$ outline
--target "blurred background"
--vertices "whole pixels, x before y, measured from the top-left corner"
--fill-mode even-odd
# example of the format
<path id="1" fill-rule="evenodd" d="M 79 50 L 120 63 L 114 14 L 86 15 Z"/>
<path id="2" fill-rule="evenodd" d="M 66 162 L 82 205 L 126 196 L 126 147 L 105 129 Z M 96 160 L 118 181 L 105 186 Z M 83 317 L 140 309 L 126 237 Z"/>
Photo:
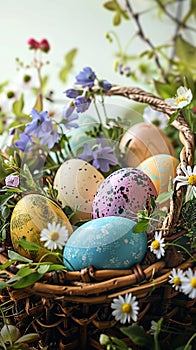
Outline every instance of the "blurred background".
<path id="1" fill-rule="evenodd" d="M 47 38 L 51 45 L 51 50 L 47 57 L 51 64 L 47 68 L 51 75 L 50 84 L 51 88 L 63 90 L 63 86 L 58 83 L 58 73 L 64 61 L 64 55 L 73 48 L 78 48 L 78 53 L 75 60 L 73 75 L 77 73 L 83 67 L 89 65 L 97 72 L 97 75 L 114 82 L 127 84 L 127 79 L 114 72 L 113 65 L 118 47 L 115 42 L 111 43 L 106 39 L 106 33 L 115 30 L 121 41 L 122 46 L 126 44 L 136 31 L 136 27 L 133 21 L 123 21 L 123 24 L 115 28 L 112 23 L 113 12 L 104 9 L 103 5 L 107 0 L 33 0 L 35 1 L 28 0 L 0 0 L 1 5 L 0 18 L 0 45 L 1 49 L 0 62 L 0 82 L 8 79 L 12 79 L 16 72 L 16 56 L 27 65 L 32 59 L 32 53 L 28 48 L 27 42 L 28 38 L 32 37 L 38 40 L 43 38 Z M 143 11 L 142 22 L 144 25 L 146 36 L 150 37 L 152 41 L 156 46 L 158 43 L 170 41 L 174 32 L 173 24 L 167 19 L 159 17 L 156 11 L 152 11 L 155 6 L 152 0 L 131 0 L 131 4 L 135 12 L 139 11 Z M 129 53 L 133 55 L 137 55 L 146 48 L 142 40 L 132 40 L 129 46 Z M 184 7 L 188 3 L 184 1 Z"/>
<path id="2" fill-rule="evenodd" d="M 34 38 L 38 41 L 45 37 L 49 42 L 52 48 L 47 55 L 43 54 L 43 60 L 48 62 L 43 69 L 43 73 L 49 76 L 49 81 L 47 87 L 48 91 L 54 91 L 58 99 L 65 99 L 63 91 L 74 82 L 74 77 L 83 67 L 88 66 L 92 67 L 99 78 L 104 78 L 115 84 L 138 86 L 151 91 L 153 85 L 140 79 L 134 80 L 114 70 L 114 66 L 119 59 L 118 54 L 120 49 L 134 58 L 128 66 L 133 72 L 138 63 L 137 58 L 141 53 L 150 48 L 136 34 L 138 29 L 134 20 L 123 20 L 120 26 L 113 26 L 113 12 L 105 9 L 104 4 L 109 1 L 103 0 L 31 0 L 0 0 L 1 7 L 0 16 L 0 45 L 1 49 L 0 62 L 0 84 L 8 80 L 14 80 L 18 73 L 16 59 L 26 65 L 31 64 L 33 57 L 33 53 L 29 48 L 26 41 L 30 38 Z M 140 17 L 145 35 L 155 46 L 171 43 L 175 34 L 176 26 L 171 20 L 157 11 L 156 1 L 150 0 L 129 0 L 135 13 L 140 12 Z M 78 50 L 75 57 L 73 67 L 68 76 L 66 82 L 59 81 L 59 73 L 65 61 L 65 55 L 74 48 Z M 182 34 L 189 36 L 189 41 L 194 43 L 195 39 L 194 33 L 186 31 Z M 152 62 L 145 55 L 144 62 L 150 73 Z M 181 8 L 188 8 L 191 2 L 184 0 Z M 122 101 L 123 105 L 127 105 L 128 101 Z M 192 15 L 190 22 L 195 20 Z M 108 34 L 111 40 L 106 39 Z M 136 71 L 135 75 L 142 73 Z M 171 14 L 172 12 L 172 0 L 171 2 Z M 122 5 L 124 1 L 119 1 Z"/>

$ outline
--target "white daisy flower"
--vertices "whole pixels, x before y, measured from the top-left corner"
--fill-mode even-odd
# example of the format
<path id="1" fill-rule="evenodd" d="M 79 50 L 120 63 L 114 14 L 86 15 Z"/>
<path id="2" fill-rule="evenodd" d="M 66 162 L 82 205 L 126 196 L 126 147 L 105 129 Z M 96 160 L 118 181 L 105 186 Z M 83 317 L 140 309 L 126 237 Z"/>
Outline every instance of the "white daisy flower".
<path id="1" fill-rule="evenodd" d="M 185 175 L 184 176 L 180 175 L 176 176 L 173 181 L 174 183 L 177 182 L 176 189 L 177 190 L 182 186 L 187 186 L 186 198 L 186 202 L 190 199 L 192 195 L 196 198 L 196 166 L 195 164 L 192 171 L 191 165 L 190 167 L 188 164 L 187 169 L 185 166 L 181 165 L 181 169 Z"/>
<path id="2" fill-rule="evenodd" d="M 160 129 L 162 129 L 166 128 L 168 120 L 166 116 L 161 112 L 155 110 L 148 106 L 144 109 L 143 118 L 146 123 L 150 123 L 156 126 Z"/>
<path id="3" fill-rule="evenodd" d="M 139 311 L 138 301 L 136 301 L 136 297 L 134 295 L 133 297 L 131 293 L 126 293 L 125 297 L 123 298 L 121 295 L 117 298 L 113 299 L 113 302 L 111 304 L 111 308 L 115 310 L 112 313 L 116 320 L 123 324 L 125 324 L 127 322 L 131 323 L 131 319 L 136 322 L 137 320 L 138 311 Z"/>
<path id="4" fill-rule="evenodd" d="M 171 275 L 168 277 L 170 278 L 169 283 L 172 284 L 172 285 L 176 291 L 181 291 L 181 289 L 182 281 L 185 275 L 183 270 L 179 269 L 176 270 L 174 267 L 171 272 Z"/>
<path id="5" fill-rule="evenodd" d="M 178 109 L 181 108 L 182 108 L 190 104 L 191 101 L 193 96 L 191 90 L 186 88 L 182 86 L 177 89 L 177 96 L 173 98 L 167 98 L 165 99 L 166 103 L 173 107 Z"/>
<path id="6" fill-rule="evenodd" d="M 186 274 L 182 281 L 182 284 L 181 289 L 183 293 L 189 296 L 189 298 L 195 299 L 196 297 L 196 270 L 193 272 L 191 268 L 188 268 L 188 271 L 187 269 Z"/>
<path id="7" fill-rule="evenodd" d="M 164 247 L 165 245 L 164 241 L 164 238 L 162 238 L 162 234 L 160 231 L 159 234 L 156 230 L 154 239 L 151 243 L 150 247 L 150 251 L 154 253 L 156 255 L 157 259 L 160 259 L 162 255 L 163 257 L 165 253 Z"/>
<path id="8" fill-rule="evenodd" d="M 65 245 L 68 239 L 68 235 L 69 236 L 67 228 L 64 226 L 60 226 L 60 224 L 58 223 L 53 222 L 52 224 L 50 223 L 48 224 L 48 228 L 44 228 L 41 232 L 40 239 L 40 241 L 46 241 L 44 245 L 47 249 L 52 250 L 56 250 L 57 248 L 62 249 Z"/>

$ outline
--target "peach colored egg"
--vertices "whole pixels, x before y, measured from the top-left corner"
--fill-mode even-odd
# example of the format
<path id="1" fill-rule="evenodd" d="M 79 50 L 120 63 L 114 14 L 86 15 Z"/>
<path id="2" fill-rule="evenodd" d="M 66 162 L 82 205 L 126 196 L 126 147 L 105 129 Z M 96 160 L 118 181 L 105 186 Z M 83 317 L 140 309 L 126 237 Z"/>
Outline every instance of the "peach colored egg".
<path id="1" fill-rule="evenodd" d="M 170 141 L 162 130 L 152 124 L 142 123 L 133 125 L 130 129 L 129 128 L 123 136 L 120 143 L 120 150 L 124 155 L 124 161 L 126 165 L 132 167 L 136 167 L 142 162 L 146 159 L 152 156 L 159 154 L 166 154 L 171 155 L 175 157 L 176 156 L 175 151 Z"/>
<path id="2" fill-rule="evenodd" d="M 156 189 L 158 194 L 168 191 L 168 187 L 170 178 L 174 178 L 176 175 L 176 169 L 179 163 L 178 159 L 170 155 L 166 154 L 160 154 L 149 158 L 145 160 L 142 163 L 141 162 L 137 168 L 141 170 L 149 176 L 149 177 L 152 181 Z"/>

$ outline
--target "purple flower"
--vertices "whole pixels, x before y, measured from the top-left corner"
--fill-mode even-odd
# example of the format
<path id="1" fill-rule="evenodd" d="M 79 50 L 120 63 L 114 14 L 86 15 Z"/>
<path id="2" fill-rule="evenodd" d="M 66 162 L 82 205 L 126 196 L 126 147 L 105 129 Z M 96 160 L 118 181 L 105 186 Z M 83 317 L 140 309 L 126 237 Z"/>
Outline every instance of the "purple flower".
<path id="1" fill-rule="evenodd" d="M 19 185 L 19 176 L 17 175 L 11 175 L 13 174 L 9 175 L 5 178 L 5 182 L 6 186 L 15 187 L 16 189 Z"/>
<path id="2" fill-rule="evenodd" d="M 20 140 L 15 141 L 14 146 L 15 144 L 15 147 L 26 153 L 30 151 L 32 145 L 32 141 L 30 136 L 29 135 L 25 133 L 21 133 L 20 136 Z"/>
<path id="3" fill-rule="evenodd" d="M 58 140 L 58 134 L 56 130 L 54 129 L 53 129 L 48 133 L 43 134 L 41 138 L 40 139 L 40 144 L 43 145 L 47 145 L 48 149 L 52 149 L 54 145 Z"/>
<path id="4" fill-rule="evenodd" d="M 76 98 L 74 104 L 76 108 L 77 113 L 82 113 L 86 111 L 89 107 L 91 102 L 91 99 L 90 98 L 86 98 L 83 96 L 79 96 L 77 97 Z"/>
<path id="5" fill-rule="evenodd" d="M 73 112 L 75 108 L 76 107 L 72 104 L 74 103 L 72 103 L 68 105 L 69 106 L 65 108 L 63 113 L 63 117 L 66 119 L 68 119 L 71 115 Z"/>
<path id="6" fill-rule="evenodd" d="M 65 126 L 67 130 L 69 130 L 73 128 L 78 128 L 78 124 L 73 122 L 78 119 L 78 114 L 75 113 L 70 115 L 68 114 L 67 116 L 67 110 L 66 108 L 63 112 L 63 118 L 64 118 L 62 122 Z"/>
<path id="7" fill-rule="evenodd" d="M 94 159 L 92 163 L 92 164 L 95 168 L 99 169 L 104 172 L 108 172 L 110 169 L 110 165 L 117 165 L 118 163 L 118 162 L 117 158 L 113 152 L 113 148 L 109 146 L 104 146 L 106 147 L 101 147 L 94 151 Z"/>
<path id="8" fill-rule="evenodd" d="M 32 118 L 32 122 L 26 125 L 25 132 L 27 134 L 31 136 L 38 137 L 38 138 L 44 136 L 46 132 L 47 133 L 51 132 L 53 128 L 52 123 L 48 115 L 48 112 L 46 111 L 39 113 L 38 112 L 36 109 L 33 109 L 31 114 Z"/>
<path id="9" fill-rule="evenodd" d="M 101 88 L 102 86 L 103 90 L 107 91 L 111 89 L 112 85 L 111 83 L 110 83 L 106 80 L 102 80 L 98 82 L 100 83 L 99 84 Z"/>
<path id="10" fill-rule="evenodd" d="M 78 158 L 82 159 L 88 162 L 92 162 L 92 164 L 95 168 L 99 169 L 104 172 L 108 172 L 110 169 L 110 165 L 117 165 L 118 163 L 117 157 L 115 155 L 112 147 L 104 145 L 105 143 L 106 145 L 105 139 L 97 139 L 98 143 L 97 144 L 97 148 L 93 151 L 89 144 L 84 144 L 83 151 L 82 153 L 78 155 Z"/>
<path id="11" fill-rule="evenodd" d="M 85 143 L 84 143 L 83 147 L 83 151 L 82 153 L 78 155 L 78 158 L 86 161 L 90 163 L 94 158 L 94 155 L 92 150 L 89 144 Z"/>
<path id="12" fill-rule="evenodd" d="M 76 80 L 75 84 L 81 85 L 83 87 L 87 87 L 91 88 L 94 84 L 94 80 L 96 79 L 96 76 L 92 69 L 90 67 L 86 67 L 77 75 L 75 76 Z"/>
<path id="13" fill-rule="evenodd" d="M 80 91 L 77 90 L 73 88 L 71 88 L 66 90 L 65 89 L 65 93 L 68 98 L 74 98 L 74 99 L 78 96 L 80 95 Z"/>

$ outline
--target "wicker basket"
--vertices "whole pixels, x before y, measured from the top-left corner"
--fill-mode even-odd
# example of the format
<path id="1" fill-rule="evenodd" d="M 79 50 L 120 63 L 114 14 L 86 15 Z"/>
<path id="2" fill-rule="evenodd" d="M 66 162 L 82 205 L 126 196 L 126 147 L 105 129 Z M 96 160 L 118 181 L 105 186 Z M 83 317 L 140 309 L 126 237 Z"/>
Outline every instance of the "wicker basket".
<path id="1" fill-rule="evenodd" d="M 162 317 L 167 325 L 178 329 L 179 333 L 184 331 L 184 327 L 189 327 L 194 324 L 194 318 L 196 314 L 196 306 L 195 301 L 176 291 L 169 285 L 168 278 L 173 267 L 184 270 L 190 267 L 194 269 L 196 254 L 193 253 L 194 259 L 182 251 L 170 246 L 166 251 L 165 257 L 158 261 L 150 252 L 146 254 L 142 264 L 138 264 L 129 270 L 98 270 L 92 266 L 80 271 L 60 271 L 46 274 L 42 280 L 27 288 L 15 290 L 11 288 L 2 291 L 0 297 L 2 303 L 8 300 L 13 301 L 3 308 L 4 315 L 9 322 L 19 327 L 22 333 L 35 332 L 39 333 L 40 339 L 35 348 L 41 350 L 44 346 L 54 350 L 79 349 L 83 350 L 92 349 L 103 349 L 99 342 L 99 335 L 103 333 L 123 338 L 119 324 L 111 314 L 111 309 L 110 305 L 113 298 L 130 292 L 138 298 L 140 309 L 138 323 L 144 326 L 146 330 L 150 330 L 150 323 L 152 319 L 156 321 Z M 170 202 L 170 209 L 161 229 L 166 241 L 171 242 L 177 238 L 185 235 L 186 231 L 181 216 L 182 203 L 186 188 L 180 187 L 179 191 L 175 190 Z M 169 118 L 175 111 L 160 98 L 137 88 L 132 88 L 113 86 L 105 95 L 112 96 L 121 96 L 138 102 L 147 104 L 156 110 L 163 112 Z M 183 146 L 180 156 L 180 161 L 176 172 L 180 174 L 180 164 L 192 166 L 194 157 L 194 136 L 188 124 L 181 113 L 172 124 L 178 129 Z M 5 263 L 7 257 L 6 251 L 0 255 L 1 264 Z M 169 337 L 164 339 L 165 347 L 169 348 Z M 9 269 L 6 273 L 12 277 L 13 273 Z M 132 344 L 130 343 L 133 349 L 140 349 Z"/>

